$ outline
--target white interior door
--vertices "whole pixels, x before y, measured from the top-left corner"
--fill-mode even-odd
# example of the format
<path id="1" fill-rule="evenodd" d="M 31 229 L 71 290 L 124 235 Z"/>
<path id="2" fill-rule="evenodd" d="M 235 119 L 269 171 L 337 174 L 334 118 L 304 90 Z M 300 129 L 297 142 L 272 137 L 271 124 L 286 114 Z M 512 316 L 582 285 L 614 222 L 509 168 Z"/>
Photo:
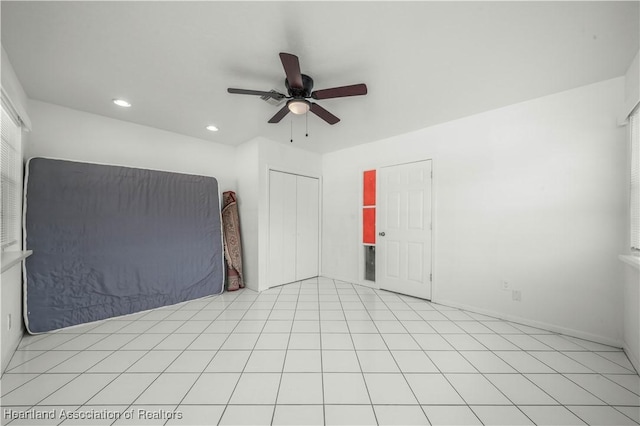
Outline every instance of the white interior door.
<path id="1" fill-rule="evenodd" d="M 379 283 L 380 288 L 425 299 L 431 299 L 431 220 L 431 160 L 380 168 L 378 182 L 377 228 L 376 257 L 376 279 Z"/>
<path id="2" fill-rule="evenodd" d="M 319 242 L 319 180 L 315 178 L 300 176 L 296 176 L 297 230 L 296 253 L 297 257 L 296 264 L 296 281 L 318 276 Z"/>
<path id="3" fill-rule="evenodd" d="M 274 171 L 270 171 L 269 182 L 269 224 L 268 283 L 272 286 L 296 281 L 296 248 L 297 244 L 296 227 L 296 175 Z"/>

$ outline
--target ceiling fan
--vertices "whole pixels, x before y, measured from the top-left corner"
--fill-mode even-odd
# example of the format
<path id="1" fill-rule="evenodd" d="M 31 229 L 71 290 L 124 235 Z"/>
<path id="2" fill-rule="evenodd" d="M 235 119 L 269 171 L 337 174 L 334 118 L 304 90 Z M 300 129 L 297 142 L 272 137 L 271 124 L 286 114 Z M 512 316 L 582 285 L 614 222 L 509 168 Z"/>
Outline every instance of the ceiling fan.
<path id="1" fill-rule="evenodd" d="M 262 91 L 231 88 L 227 88 L 228 92 L 234 94 L 257 95 L 267 99 L 272 98 L 277 100 L 288 99 L 287 103 L 267 122 L 272 123 L 278 123 L 290 112 L 297 114 L 304 114 L 310 111 L 331 125 L 336 124 L 340 119 L 316 103 L 306 100 L 310 98 L 317 100 L 363 95 L 367 95 L 367 88 L 365 84 L 358 84 L 313 91 L 313 79 L 307 75 L 301 74 L 298 57 L 288 53 L 279 54 L 286 75 L 285 84 L 289 96 L 273 90 L 269 91 Z"/>

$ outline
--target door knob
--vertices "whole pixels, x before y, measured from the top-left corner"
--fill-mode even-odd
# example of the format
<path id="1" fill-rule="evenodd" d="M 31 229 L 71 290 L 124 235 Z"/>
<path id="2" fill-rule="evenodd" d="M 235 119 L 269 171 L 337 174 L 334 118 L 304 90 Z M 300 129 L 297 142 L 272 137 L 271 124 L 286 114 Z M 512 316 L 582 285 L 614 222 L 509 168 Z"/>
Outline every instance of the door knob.
<path id="1" fill-rule="evenodd" d="M 378 235 L 383 237 L 384 235 L 385 237 L 385 232 L 379 232 L 379 234 Z"/>

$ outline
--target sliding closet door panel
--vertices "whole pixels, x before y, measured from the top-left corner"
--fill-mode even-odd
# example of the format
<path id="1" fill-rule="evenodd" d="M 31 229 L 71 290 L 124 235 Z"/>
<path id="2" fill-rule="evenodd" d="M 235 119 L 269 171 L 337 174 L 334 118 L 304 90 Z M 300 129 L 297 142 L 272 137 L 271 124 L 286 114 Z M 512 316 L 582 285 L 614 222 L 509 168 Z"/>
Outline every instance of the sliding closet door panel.
<path id="1" fill-rule="evenodd" d="M 268 263 L 268 280 L 269 286 L 277 285 L 282 282 L 284 275 L 282 257 L 282 252 L 284 243 L 282 234 L 283 226 L 283 186 L 284 178 L 281 174 L 272 171 L 269 175 L 269 240 Z"/>
<path id="2" fill-rule="evenodd" d="M 296 176 L 297 184 L 296 196 L 297 212 L 297 243 L 296 280 L 300 280 L 318 276 L 319 238 L 319 179 L 300 176 Z"/>
<path id="3" fill-rule="evenodd" d="M 289 283 L 296 280 L 297 237 L 296 236 L 297 216 L 296 214 L 297 208 L 295 196 L 296 192 L 296 176 L 285 173 L 284 188 L 284 218 L 283 222 L 284 224 L 283 235 L 284 245 L 282 253 L 283 257 L 284 283 Z"/>
<path id="4" fill-rule="evenodd" d="M 296 281 L 296 176 L 271 170 L 270 174 L 269 231 L 269 263 L 268 267 L 269 281 L 269 286 L 273 286 Z"/>

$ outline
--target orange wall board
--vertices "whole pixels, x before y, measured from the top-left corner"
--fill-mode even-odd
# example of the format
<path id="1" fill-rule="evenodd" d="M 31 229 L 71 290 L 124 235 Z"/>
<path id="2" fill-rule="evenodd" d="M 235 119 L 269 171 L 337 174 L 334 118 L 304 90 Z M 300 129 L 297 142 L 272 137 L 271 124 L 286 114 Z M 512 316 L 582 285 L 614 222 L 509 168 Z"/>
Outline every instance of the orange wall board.
<path id="1" fill-rule="evenodd" d="M 376 212 L 376 208 L 363 208 L 363 243 L 368 244 L 375 244 L 375 232 Z"/>
<path id="2" fill-rule="evenodd" d="M 370 170 L 364 172 L 364 176 L 363 199 L 363 206 L 375 206 L 376 202 L 376 170 Z"/>

